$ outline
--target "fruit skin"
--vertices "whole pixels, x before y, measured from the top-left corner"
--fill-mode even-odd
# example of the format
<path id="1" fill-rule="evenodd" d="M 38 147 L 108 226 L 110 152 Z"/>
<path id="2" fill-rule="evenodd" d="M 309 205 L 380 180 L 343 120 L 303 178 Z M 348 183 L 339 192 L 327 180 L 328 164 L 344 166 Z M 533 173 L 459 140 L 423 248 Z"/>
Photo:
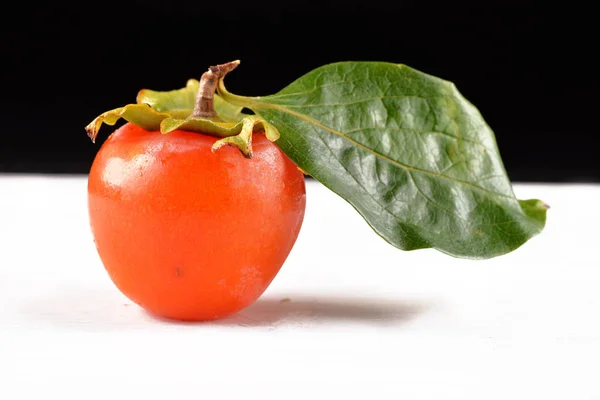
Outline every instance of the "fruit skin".
<path id="1" fill-rule="evenodd" d="M 263 134 L 254 134 L 253 143 L 254 158 L 246 159 L 237 148 L 226 146 L 213 153 L 210 148 L 217 138 L 201 134 L 183 131 L 174 131 L 164 135 L 159 132 L 148 132 L 128 122 L 112 134 L 101 147 L 93 162 L 88 179 L 88 201 L 90 225 L 98 253 L 112 281 L 124 295 L 151 313 L 169 319 L 196 321 L 218 319 L 236 312 L 253 303 L 265 290 L 277 274 L 297 239 L 304 217 L 306 201 L 304 176 L 291 160 L 273 143 L 268 141 Z"/>

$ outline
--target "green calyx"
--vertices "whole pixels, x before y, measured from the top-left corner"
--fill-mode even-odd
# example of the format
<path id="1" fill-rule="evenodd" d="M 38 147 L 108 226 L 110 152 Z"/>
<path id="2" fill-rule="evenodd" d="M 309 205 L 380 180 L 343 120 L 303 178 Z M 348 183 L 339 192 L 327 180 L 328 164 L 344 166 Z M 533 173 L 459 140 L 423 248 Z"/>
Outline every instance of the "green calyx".
<path id="1" fill-rule="evenodd" d="M 218 138 L 212 146 L 213 152 L 225 145 L 237 147 L 245 157 L 252 158 L 252 133 L 264 133 L 269 140 L 274 141 L 279 138 L 279 132 L 275 127 L 259 117 L 242 113 L 242 107 L 233 105 L 225 101 L 218 95 L 213 93 L 210 106 L 214 111 L 214 116 L 201 116 L 195 115 L 195 106 L 199 104 L 201 82 L 190 78 L 184 88 L 170 91 L 156 91 L 145 89 L 138 93 L 135 104 L 129 104 L 103 113 L 97 117 L 85 127 L 88 136 L 94 143 L 102 124 L 113 125 L 121 118 L 148 131 L 159 131 L 163 134 L 167 134 L 175 130 L 184 130 L 209 135 Z"/>

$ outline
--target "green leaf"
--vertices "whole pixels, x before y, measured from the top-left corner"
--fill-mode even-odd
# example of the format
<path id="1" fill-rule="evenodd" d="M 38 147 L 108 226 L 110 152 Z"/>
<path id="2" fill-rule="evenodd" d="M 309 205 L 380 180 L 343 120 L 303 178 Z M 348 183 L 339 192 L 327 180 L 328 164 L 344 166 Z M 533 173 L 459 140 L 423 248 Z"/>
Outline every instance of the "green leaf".
<path id="1" fill-rule="evenodd" d="M 429 75 L 403 65 L 373 62 L 346 62 L 323 66 L 307 74 L 272 96 L 248 98 L 230 94 L 220 81 L 219 92 L 227 102 L 247 107 L 279 129 L 281 137 L 276 143 L 299 167 L 349 202 L 378 234 L 394 246 L 406 250 L 433 248 L 456 257 L 478 259 L 492 258 L 512 251 L 543 230 L 547 206 L 539 200 L 519 201 L 515 196 L 501 159 L 494 135 L 478 110 L 461 95 L 452 83 Z"/>

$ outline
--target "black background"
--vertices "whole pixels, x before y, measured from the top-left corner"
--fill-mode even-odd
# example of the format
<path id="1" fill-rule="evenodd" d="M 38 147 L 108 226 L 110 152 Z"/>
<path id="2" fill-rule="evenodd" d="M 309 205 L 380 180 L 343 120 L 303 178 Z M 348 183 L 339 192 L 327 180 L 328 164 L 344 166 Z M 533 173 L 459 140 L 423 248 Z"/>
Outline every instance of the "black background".
<path id="1" fill-rule="evenodd" d="M 23 1 L 2 12 L 1 43 L 0 172 L 87 173 L 96 152 L 111 128 L 103 127 L 97 145 L 89 142 L 83 127 L 101 112 L 135 101 L 138 89 L 170 90 L 184 86 L 187 78 L 198 78 L 209 65 L 241 58 L 242 65 L 227 78 L 228 89 L 242 95 L 270 95 L 315 67 L 331 62 L 368 60 L 401 63 L 455 82 L 459 90 L 480 109 L 496 136 L 509 176 L 516 181 L 600 181 L 600 159 L 596 145 L 598 101 L 597 25 L 594 12 L 571 3 L 507 1 L 453 2 L 341 0 L 299 1 L 199 1 L 113 0 L 38 4 Z"/>

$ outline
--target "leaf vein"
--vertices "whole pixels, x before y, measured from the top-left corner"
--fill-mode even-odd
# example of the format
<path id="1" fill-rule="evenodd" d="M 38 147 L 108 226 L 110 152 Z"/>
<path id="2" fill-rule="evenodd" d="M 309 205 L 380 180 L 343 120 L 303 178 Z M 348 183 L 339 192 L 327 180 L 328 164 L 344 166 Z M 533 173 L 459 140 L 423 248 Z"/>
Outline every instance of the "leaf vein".
<path id="1" fill-rule="evenodd" d="M 474 184 L 470 182 L 454 178 L 431 171 L 408 165 L 389 157 L 368 147 L 339 131 L 325 125 L 305 115 L 276 104 L 264 103 L 256 104 L 257 108 L 270 108 L 293 116 L 302 120 L 302 121 L 346 139 L 365 151 L 383 159 L 405 170 L 426 174 L 450 181 L 455 183 L 464 185 L 491 195 L 503 197 L 515 201 L 513 197 L 502 193 L 496 192 L 490 190 Z"/>
<path id="2" fill-rule="evenodd" d="M 447 209 L 440 205 L 435 201 L 425 194 L 419 186 L 416 181 L 412 175 L 412 174 L 409 170 L 408 174 L 414 186 L 417 190 L 420 195 L 428 202 L 445 213 L 459 220 L 461 220 L 468 223 L 468 221 L 464 218 Z"/>
<path id="3" fill-rule="evenodd" d="M 366 127 L 360 128 L 352 129 L 343 133 L 347 135 L 357 132 L 368 130 L 389 130 L 409 133 L 410 132 L 418 133 L 423 134 L 430 134 L 441 135 L 449 137 L 458 141 L 463 141 L 479 145 L 483 147 L 487 150 L 492 151 L 493 150 L 488 148 L 484 144 L 478 141 L 472 139 L 461 137 L 456 136 L 446 132 L 431 130 L 423 130 L 411 128 L 401 128 L 387 127 L 383 128 L 377 127 Z"/>
<path id="4" fill-rule="evenodd" d="M 414 98 L 426 101 L 428 101 L 427 98 L 422 97 L 418 96 L 408 95 L 404 95 L 402 96 L 379 96 L 371 98 L 358 100 L 356 101 L 345 103 L 322 103 L 299 105 L 285 105 L 286 108 L 294 108 L 298 109 L 309 108 L 320 108 L 324 107 L 345 106 L 359 104 L 376 100 L 393 99 L 399 99 Z"/>

